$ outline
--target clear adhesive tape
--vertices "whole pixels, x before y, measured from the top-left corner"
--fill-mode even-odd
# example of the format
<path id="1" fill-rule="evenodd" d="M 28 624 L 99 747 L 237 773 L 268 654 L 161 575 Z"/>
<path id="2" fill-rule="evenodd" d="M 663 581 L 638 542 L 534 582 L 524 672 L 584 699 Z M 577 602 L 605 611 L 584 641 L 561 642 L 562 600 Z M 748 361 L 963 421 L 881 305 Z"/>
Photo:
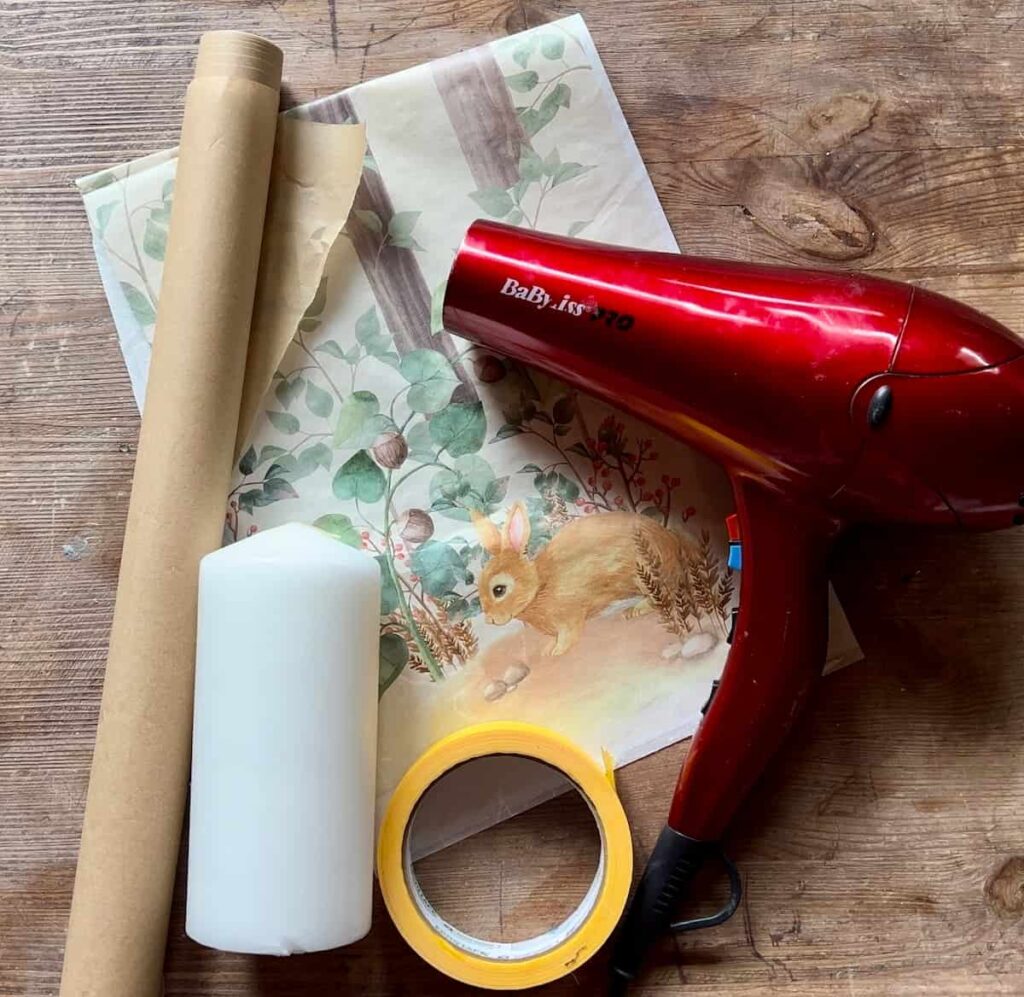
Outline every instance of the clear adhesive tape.
<path id="1" fill-rule="evenodd" d="M 494 990 L 524 989 L 551 982 L 578 968 L 596 952 L 611 934 L 625 907 L 632 876 L 632 848 L 628 822 L 615 790 L 610 764 L 604 769 L 584 750 L 558 733 L 525 723 L 495 722 L 468 727 L 437 742 L 410 767 L 391 798 L 381 829 L 378 847 L 378 876 L 385 904 L 400 933 L 419 955 L 438 970 L 463 983 Z M 535 759 L 560 771 L 577 788 L 590 807 L 601 835 L 601 852 L 597 872 L 581 904 L 562 923 L 539 936 L 518 942 L 493 942 L 470 936 L 444 920 L 426 899 L 413 872 L 409 830 L 419 801 L 433 784 L 451 770 L 477 757 L 505 754 Z"/>

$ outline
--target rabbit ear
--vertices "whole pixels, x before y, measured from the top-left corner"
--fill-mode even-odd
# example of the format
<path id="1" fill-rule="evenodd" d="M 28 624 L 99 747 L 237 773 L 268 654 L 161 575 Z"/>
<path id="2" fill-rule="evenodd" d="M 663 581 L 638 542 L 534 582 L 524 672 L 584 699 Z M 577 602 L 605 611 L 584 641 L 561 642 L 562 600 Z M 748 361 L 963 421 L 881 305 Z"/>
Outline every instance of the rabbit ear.
<path id="1" fill-rule="evenodd" d="M 502 537 L 496 525 L 486 516 L 474 509 L 470 511 L 471 518 L 482 547 L 490 554 L 495 555 L 500 551 L 502 544 Z"/>
<path id="2" fill-rule="evenodd" d="M 502 549 L 513 550 L 521 554 L 525 554 L 530 537 L 531 528 L 528 514 L 522 502 L 516 502 L 511 508 L 503 529 L 502 538 Z"/>

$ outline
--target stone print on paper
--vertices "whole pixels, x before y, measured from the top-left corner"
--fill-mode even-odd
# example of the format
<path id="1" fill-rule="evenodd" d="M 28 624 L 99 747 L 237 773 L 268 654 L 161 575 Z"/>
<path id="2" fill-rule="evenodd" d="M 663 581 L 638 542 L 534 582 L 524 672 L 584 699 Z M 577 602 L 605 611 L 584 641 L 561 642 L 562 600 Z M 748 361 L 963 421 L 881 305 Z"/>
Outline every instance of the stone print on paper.
<path id="1" fill-rule="evenodd" d="M 456 350 L 438 322 L 443 284 L 430 295 L 429 333 L 438 348 L 402 348 L 373 306 L 330 339 L 322 333 L 327 288 L 322 286 L 296 336 L 295 347 L 275 378 L 276 405 L 265 414 L 282 441 L 246 450 L 226 521 L 230 540 L 254 529 L 258 509 L 299 495 L 303 479 L 327 471 L 337 506 L 314 520 L 341 540 L 370 551 L 381 567 L 380 695 L 408 669 L 440 682 L 480 654 L 479 622 L 503 627 L 516 620 L 546 639 L 540 651 L 509 647 L 507 666 L 479 690 L 484 701 L 494 701 L 577 646 L 590 619 L 607 614 L 619 620 L 620 641 L 630 641 L 630 622 L 649 614 L 666 630 L 665 653 L 671 656 L 691 630 L 707 635 L 690 648 L 707 652 L 723 635 L 734 589 L 706 534 L 687 542 L 677 531 L 696 510 L 686 504 L 681 480 L 659 467 L 654 440 L 612 412 L 518 366 L 463 344 Z M 511 138 L 501 144 L 514 158 L 475 159 L 475 178 L 493 181 L 467 194 L 486 215 L 546 231 L 544 207 L 556 207 L 560 188 L 578 181 L 599 164 L 563 161 L 556 143 L 538 152 L 543 130 L 572 109 L 571 74 L 591 72 L 584 48 L 557 23 L 499 44 L 514 70 L 504 73 Z M 425 251 L 415 237 L 419 211 L 394 211 L 372 188 L 384 186 L 371 151 L 365 166 L 373 173 L 346 229 L 371 280 L 398 257 Z M 449 110 L 464 111 L 466 60 L 434 71 L 443 98 L 446 84 L 456 86 L 460 101 L 445 101 Z M 501 457 L 503 440 L 528 435 L 537 459 L 510 466 Z M 470 57 L 469 73 L 501 72 L 492 53 L 485 49 Z M 506 501 L 513 478 L 528 494 L 511 505 Z M 564 229 L 575 236 L 589 219 L 576 219 Z M 412 487 L 426 483 L 425 501 Z"/>

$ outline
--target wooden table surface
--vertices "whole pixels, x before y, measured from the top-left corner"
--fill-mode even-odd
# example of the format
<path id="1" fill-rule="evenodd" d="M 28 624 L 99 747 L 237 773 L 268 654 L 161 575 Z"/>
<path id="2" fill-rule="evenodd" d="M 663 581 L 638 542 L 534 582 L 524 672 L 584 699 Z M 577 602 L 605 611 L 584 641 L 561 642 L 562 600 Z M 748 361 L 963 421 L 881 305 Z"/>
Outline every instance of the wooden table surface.
<path id="1" fill-rule="evenodd" d="M 198 35 L 219 26 L 263 32 L 285 48 L 289 101 L 302 101 L 578 10 L 584 13 L 679 240 L 692 253 L 869 270 L 950 293 L 1024 330 L 1024 3 L 1001 0 L 581 0 L 578 6 L 556 0 L 283 0 L 179 3 L 174 0 L 0 0 L 0 996 L 56 994 L 139 419 L 93 259 L 85 217 L 72 178 L 173 143 Z M 1020 673 L 1024 627 L 1024 534 L 940 537 L 893 532 L 853 536 L 837 555 L 835 579 L 868 660 L 826 681 L 798 730 L 744 809 L 729 842 L 748 886 L 742 910 L 723 928 L 659 944 L 638 995 L 1024 994 L 1024 685 Z M 351 949 L 281 961 L 219 955 L 184 940 L 179 888 L 167 962 L 167 997 L 211 995 L 458 995 L 472 992 L 437 975 L 409 952 L 380 908 L 371 937 Z M 655 840 L 684 748 L 680 745 L 623 771 L 620 784 L 641 862 Z M 601 959 L 542 994 L 600 994 Z M 505 898 L 506 917 L 542 916 L 546 893 L 542 889 Z M 533 847 L 529 820 L 496 842 L 511 855 Z"/>

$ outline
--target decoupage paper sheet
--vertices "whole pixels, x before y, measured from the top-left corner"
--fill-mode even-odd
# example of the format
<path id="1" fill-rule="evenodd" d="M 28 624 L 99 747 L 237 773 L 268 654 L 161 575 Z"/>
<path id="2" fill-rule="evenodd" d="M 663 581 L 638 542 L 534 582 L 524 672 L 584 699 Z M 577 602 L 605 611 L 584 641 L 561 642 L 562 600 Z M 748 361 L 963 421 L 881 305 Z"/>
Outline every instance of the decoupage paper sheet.
<path id="1" fill-rule="evenodd" d="M 318 121 L 365 122 L 369 151 L 351 217 L 328 262 L 324 281 L 280 367 L 237 470 L 226 518 L 226 542 L 293 519 L 317 524 L 376 559 L 381 568 L 379 804 L 384 803 L 410 763 L 436 739 L 460 727 L 485 720 L 518 719 L 555 728 L 620 766 L 692 733 L 712 681 L 721 672 L 738 579 L 725 568 L 725 516 L 732 511 L 731 491 L 721 468 L 631 417 L 452 337 L 439 327 L 444 282 L 462 235 L 474 218 L 491 216 L 528 228 L 661 251 L 678 249 L 582 18 L 576 16 L 363 85 L 292 112 Z M 173 190 L 174 157 L 168 152 L 83 182 L 98 258 L 137 397 L 141 399 L 160 272 L 160 231 Z M 830 666 L 854 661 L 860 653 L 834 600 Z M 486 813 L 464 814 L 459 834 L 489 822 Z M 540 614 L 534 598 L 541 588 L 556 592 Z M 537 794 L 522 786 L 523 803 Z"/>

